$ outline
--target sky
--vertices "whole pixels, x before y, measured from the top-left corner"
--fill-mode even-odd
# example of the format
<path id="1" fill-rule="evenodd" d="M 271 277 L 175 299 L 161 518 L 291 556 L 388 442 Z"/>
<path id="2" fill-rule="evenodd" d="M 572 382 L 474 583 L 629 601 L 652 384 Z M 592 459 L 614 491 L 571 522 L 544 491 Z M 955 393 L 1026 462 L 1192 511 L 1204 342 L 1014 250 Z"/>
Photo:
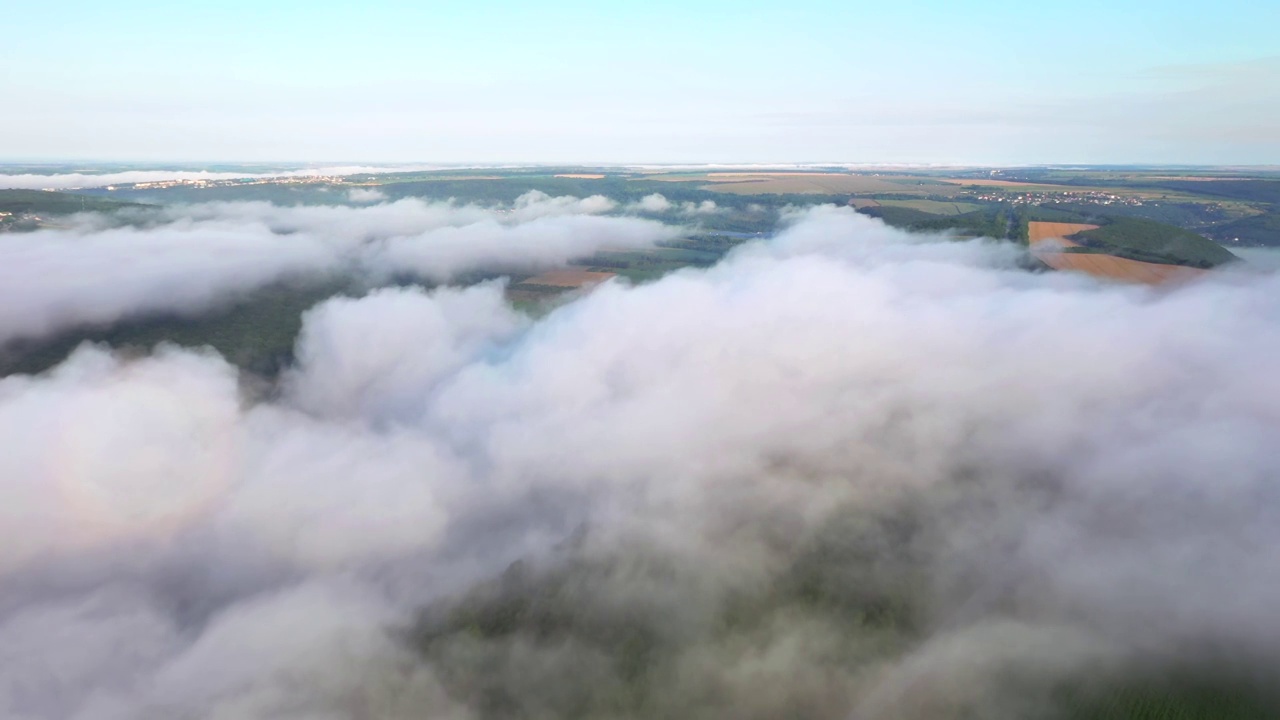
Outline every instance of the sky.
<path id="1" fill-rule="evenodd" d="M 60 3 L 8 3 L 0 61 L 0 160 L 226 161 L 531 162 L 828 162 L 982 164 L 1074 163 L 1278 164 L 1280 156 L 1280 54 L 1274 41 L 1280 5 L 1253 0 L 1033 2 L 920 0 L 892 3 L 815 0 L 675 2 L 362 2 L 95 2 L 72 0 Z"/>

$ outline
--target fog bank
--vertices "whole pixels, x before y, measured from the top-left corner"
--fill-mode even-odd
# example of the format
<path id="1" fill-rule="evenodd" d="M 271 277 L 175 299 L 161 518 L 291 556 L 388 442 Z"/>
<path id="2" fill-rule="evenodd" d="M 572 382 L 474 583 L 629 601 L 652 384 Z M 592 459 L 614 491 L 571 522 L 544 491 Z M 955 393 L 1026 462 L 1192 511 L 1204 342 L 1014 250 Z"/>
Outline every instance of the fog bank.
<path id="1" fill-rule="evenodd" d="M 64 228 L 0 235 L 0 345 L 16 339 L 37 338 L 71 327 L 105 324 L 150 313 L 195 313 L 272 282 L 345 274 L 375 283 L 403 275 L 437 282 L 474 270 L 525 271 L 557 266 L 603 249 L 635 249 L 680 236 L 679 228 L 640 218 L 601 216 L 615 205 L 604 197 L 553 197 L 532 191 L 509 206 L 485 207 L 408 199 L 368 206 L 279 206 L 263 202 L 213 203 L 140 210 L 111 215 L 87 214 L 74 216 Z"/>
<path id="2" fill-rule="evenodd" d="M 360 166 L 325 166 L 321 167 L 263 172 L 234 172 L 167 170 L 139 170 L 99 173 L 0 173 L 0 189 L 24 189 L 69 190 L 148 182 L 285 178 L 330 177 L 439 169 L 431 166 L 400 167 Z"/>
<path id="3" fill-rule="evenodd" d="M 170 348 L 134 360 L 88 346 L 47 375 L 0 378 L 0 533 L 17 540 L 0 549 L 0 715 L 23 718 L 604 717 L 1055 718 L 1065 696 L 1082 707 L 1114 685 L 1195 674 L 1260 692 L 1280 653 L 1280 561 L 1270 549 L 1280 541 L 1280 458 L 1272 449 L 1280 424 L 1280 277 L 1226 274 L 1173 290 L 1101 285 L 1091 278 L 1020 270 L 1021 250 L 1009 244 L 909 235 L 840 208 L 794 214 L 776 239 L 745 245 L 709 270 L 685 270 L 640 287 L 612 281 L 536 320 L 512 311 L 498 282 L 468 288 L 398 289 L 327 301 L 307 313 L 294 367 L 264 394 L 218 356 Z M 601 217 L 575 209 L 512 222 L 474 208 L 395 203 L 362 209 L 205 208 L 125 235 L 248 222 L 280 244 L 307 237 L 317 266 L 365 244 L 360 262 L 413 268 L 394 241 L 428 237 L 497 258 L 536 244 L 555 256 L 578 251 L 605 220 L 610 244 L 628 227 L 645 243 L 670 230 L 634 219 Z M 63 298 L 33 283 L 11 297 L 50 317 Z M 190 260 L 203 273 L 220 261 L 215 253 Z"/>

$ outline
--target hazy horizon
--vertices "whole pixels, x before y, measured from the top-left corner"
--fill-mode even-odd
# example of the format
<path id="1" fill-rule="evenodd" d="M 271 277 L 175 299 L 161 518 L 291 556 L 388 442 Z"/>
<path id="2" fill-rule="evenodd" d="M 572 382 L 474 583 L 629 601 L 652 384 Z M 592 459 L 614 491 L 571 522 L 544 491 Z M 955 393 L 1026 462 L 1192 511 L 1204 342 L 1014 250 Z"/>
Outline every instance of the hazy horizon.
<path id="1" fill-rule="evenodd" d="M 566 161 L 490 162 L 431 162 L 424 160 L 407 159 L 402 161 L 379 163 L 378 167 L 386 172 L 406 172 L 406 168 L 436 170 L 558 168 L 659 169 L 669 170 L 711 168 L 746 168 L 766 170 L 832 168 L 854 170 L 872 170 L 880 168 L 921 169 L 1001 169 L 1010 168 L 1119 169 L 1133 168 L 1152 169 L 1176 169 L 1215 168 L 1221 169 L 1280 170 L 1280 164 L 1264 163 L 1104 163 L 955 163 L 903 162 L 868 162 L 805 160 L 766 162 L 665 162 L 640 160 L 630 161 L 607 161 L 575 163 Z M 82 164 L 86 170 L 98 170 L 108 166 L 131 167 L 144 169 L 253 168 L 285 170 L 364 165 L 375 161 L 367 159 L 335 158 L 310 160 L 284 159 L 243 160 L 180 159 L 147 161 L 122 158 L 49 157 L 41 158 L 0 158 L 0 167 L 63 167 Z"/>

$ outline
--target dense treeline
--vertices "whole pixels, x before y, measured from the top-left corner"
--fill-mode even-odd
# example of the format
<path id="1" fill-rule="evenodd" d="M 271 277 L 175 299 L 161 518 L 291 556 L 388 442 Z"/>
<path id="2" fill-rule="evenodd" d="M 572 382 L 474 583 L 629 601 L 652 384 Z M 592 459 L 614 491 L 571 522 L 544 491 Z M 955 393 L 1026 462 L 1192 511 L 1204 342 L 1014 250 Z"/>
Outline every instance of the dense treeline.
<path id="1" fill-rule="evenodd" d="M 1273 211 L 1245 218 L 1213 227 L 1208 232 L 1216 239 L 1223 242 L 1237 242 L 1248 245 L 1280 246 L 1280 210 Z"/>
<path id="2" fill-rule="evenodd" d="M 248 294 L 221 307 L 193 316 L 161 314 L 121 322 L 105 327 L 72 329 L 53 337 L 14 343 L 0 349 L 0 375 L 41 372 L 58 364 L 83 342 L 104 343 L 116 348 L 134 348 L 146 351 L 161 343 L 170 343 L 191 348 L 212 347 L 234 364 L 261 375 L 274 375 L 291 362 L 294 345 L 301 328 L 303 312 L 333 295 L 354 291 L 345 283 L 330 281 L 301 284 L 283 283 Z"/>
<path id="3" fill-rule="evenodd" d="M 64 215 L 79 212 L 115 210 L 135 204 L 82 194 L 40 190 L 0 189 L 0 212 L 19 214 L 27 213 L 32 214 Z"/>
<path id="4" fill-rule="evenodd" d="M 1078 233 L 1071 238 L 1087 246 L 1118 256 L 1141 261 L 1209 268 L 1238 260 L 1230 251 L 1200 235 L 1180 228 L 1145 220 L 1130 218 L 1118 218 L 1096 229 Z"/>
<path id="5" fill-rule="evenodd" d="M 930 634 L 939 580 L 930 571 L 935 549 L 929 518 L 908 505 L 876 511 L 840 507 L 806 536 L 779 541 L 780 561 L 760 569 L 759 577 L 737 578 L 722 570 L 713 580 L 687 558 L 636 542 L 614 552 L 587 551 L 585 529 L 545 560 L 512 564 L 502 575 L 426 607 L 406 634 L 408 642 L 431 664 L 448 695 L 484 720 L 515 718 L 794 718 L 837 720 L 857 706 L 858 682 L 868 671 L 909 653 Z M 1277 699 L 1271 686 L 1226 663 L 1191 656 L 1144 664 L 1141 669 L 1073 667 L 1064 662 L 1055 673 L 1010 672 L 997 683 L 986 678 L 985 692 L 958 695 L 945 717 L 1029 717 L 1068 720 L 1262 720 L 1277 717 Z M 979 667 L 969 681 L 985 682 Z"/>
<path id="6" fill-rule="evenodd" d="M 886 224 L 916 232 L 954 232 L 960 235 L 999 238 L 1016 238 L 1016 228 L 1008 211 L 1004 209 L 986 209 L 955 215 L 943 216 L 911 208 L 890 206 L 878 206 L 858 209 L 860 213 L 883 220 Z"/>
<path id="7" fill-rule="evenodd" d="M 1156 187 L 1209 196 L 1251 202 L 1258 202 L 1274 204 L 1280 204 L 1280 180 L 1248 180 L 1181 181 L 1161 181 Z"/>

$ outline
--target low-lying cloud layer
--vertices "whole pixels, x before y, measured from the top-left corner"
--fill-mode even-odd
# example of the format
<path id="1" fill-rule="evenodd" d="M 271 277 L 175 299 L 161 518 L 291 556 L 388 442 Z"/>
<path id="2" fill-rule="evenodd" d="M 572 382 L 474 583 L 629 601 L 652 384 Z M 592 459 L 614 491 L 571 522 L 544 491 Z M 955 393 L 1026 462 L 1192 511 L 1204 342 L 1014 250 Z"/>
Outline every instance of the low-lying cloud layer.
<path id="1" fill-rule="evenodd" d="M 1278 477 L 1280 278 L 1229 276 L 1169 291 L 1099 285 L 1087 278 L 1023 272 L 1013 246 L 905 235 L 843 209 L 807 212 L 771 242 L 746 245 L 712 269 L 683 271 L 639 288 L 612 282 L 536 321 L 511 311 L 497 282 L 464 289 L 397 289 L 323 303 L 307 315 L 294 366 L 267 395 L 243 389 L 234 367 L 215 355 L 172 349 L 131 360 L 88 346 L 47 375 L 0 379 L 0 533 L 10 540 L 0 550 L 0 716 L 20 718 L 608 717 L 1045 718 L 1066 689 L 1085 697 L 1114 679 L 1227 667 L 1247 681 L 1279 659 Z M 236 206 L 265 229 L 293 222 L 303 237 L 327 221 L 274 208 Z M 372 238 L 405 219 L 381 205 L 362 217 Z M 413 205 L 414 213 L 484 212 Z"/>
<path id="2" fill-rule="evenodd" d="M 365 188 L 360 187 L 350 189 L 347 194 L 349 200 L 356 203 L 372 203 L 385 201 L 389 198 L 384 192 L 376 188 Z"/>
<path id="3" fill-rule="evenodd" d="M 0 173 L 0 189 L 35 189 L 64 190 L 94 188 L 148 182 L 288 178 L 311 177 L 328 177 L 438 169 L 430 166 L 398 167 L 363 166 L 327 166 L 321 167 L 265 172 L 235 172 L 164 170 L 136 170 L 102 173 Z"/>
<path id="4" fill-rule="evenodd" d="M 532 191 L 507 208 L 405 200 L 369 206 L 279 206 L 262 202 L 214 203 L 139 211 L 129 218 L 135 223 L 121 227 L 120 216 L 84 215 L 75 217 L 68 228 L 0 236 L 0 346 L 15 339 L 38 338 L 68 327 L 105 323 L 154 312 L 194 313 L 230 296 L 280 280 L 345 272 L 377 277 L 408 275 L 438 282 L 477 269 L 525 270 L 553 266 L 609 248 L 634 249 L 679 236 L 677 228 L 641 218 L 600 216 L 617 205 L 606 197 L 553 197 Z"/>
<path id="5" fill-rule="evenodd" d="M 628 205 L 627 209 L 633 212 L 656 214 L 677 213 L 690 216 L 715 214 L 721 210 L 713 200 L 706 200 L 699 203 L 689 202 L 673 203 L 660 193 L 652 193 Z"/>

